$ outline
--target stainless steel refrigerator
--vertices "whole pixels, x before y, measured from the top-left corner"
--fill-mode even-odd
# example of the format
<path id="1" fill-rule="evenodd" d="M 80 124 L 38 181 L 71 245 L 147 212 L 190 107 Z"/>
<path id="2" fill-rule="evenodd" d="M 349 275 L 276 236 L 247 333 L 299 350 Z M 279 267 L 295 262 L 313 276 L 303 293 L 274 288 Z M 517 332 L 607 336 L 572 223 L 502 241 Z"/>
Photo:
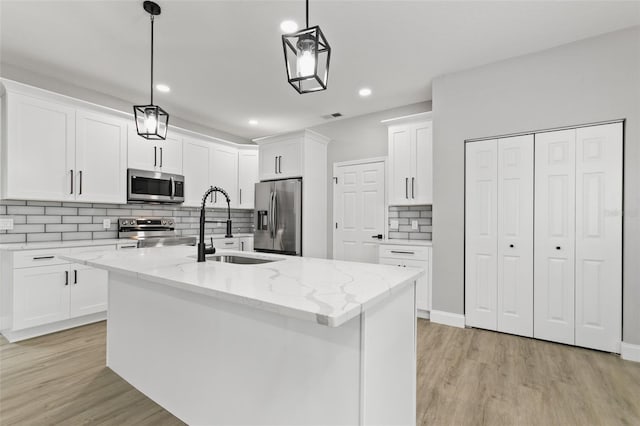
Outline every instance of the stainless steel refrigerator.
<path id="1" fill-rule="evenodd" d="M 256 223 L 254 235 L 254 250 L 256 251 L 295 255 L 302 256 L 302 179 L 286 179 L 274 181 L 255 183 L 255 211 L 254 219 Z"/>

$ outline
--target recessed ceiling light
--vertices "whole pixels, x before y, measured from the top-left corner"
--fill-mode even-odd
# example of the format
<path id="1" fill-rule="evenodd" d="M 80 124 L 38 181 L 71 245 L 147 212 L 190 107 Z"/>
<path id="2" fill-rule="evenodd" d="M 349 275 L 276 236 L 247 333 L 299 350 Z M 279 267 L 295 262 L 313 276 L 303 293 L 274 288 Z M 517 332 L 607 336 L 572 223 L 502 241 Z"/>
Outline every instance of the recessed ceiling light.
<path id="1" fill-rule="evenodd" d="M 253 126 L 254 126 L 258 125 L 258 121 L 254 119 L 250 119 L 252 120 L 249 120 L 249 124 Z"/>
<path id="2" fill-rule="evenodd" d="M 164 84 L 157 84 L 156 87 L 157 90 L 161 92 L 170 92 L 170 88 L 168 85 Z"/>
<path id="3" fill-rule="evenodd" d="M 366 97 L 370 95 L 371 95 L 372 92 L 370 88 L 363 88 L 358 91 L 360 92 L 358 92 L 361 97 Z"/>
<path id="4" fill-rule="evenodd" d="M 298 25 L 295 21 L 291 20 L 285 20 L 280 24 L 280 28 L 283 33 L 288 34 L 296 32 L 298 29 Z"/>

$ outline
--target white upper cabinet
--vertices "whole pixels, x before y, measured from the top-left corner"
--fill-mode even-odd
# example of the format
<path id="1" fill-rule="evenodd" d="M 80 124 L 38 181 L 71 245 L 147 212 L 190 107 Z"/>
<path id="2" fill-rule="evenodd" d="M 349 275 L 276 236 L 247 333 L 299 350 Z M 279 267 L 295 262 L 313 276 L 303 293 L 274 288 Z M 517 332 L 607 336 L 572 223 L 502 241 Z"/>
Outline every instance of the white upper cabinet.
<path id="1" fill-rule="evenodd" d="M 224 189 L 229 195 L 231 202 L 231 208 L 236 207 L 239 202 L 238 198 L 238 150 L 232 147 L 215 144 L 211 144 L 210 154 L 211 156 L 211 185 Z M 218 193 L 214 193 L 214 202 L 213 206 L 219 208 L 226 208 L 227 204 L 224 196 Z"/>
<path id="2" fill-rule="evenodd" d="M 166 140 L 148 140 L 141 137 L 137 134 L 135 123 L 129 123 L 128 164 L 128 168 L 156 171 L 175 174 L 183 174 L 183 167 L 182 160 L 183 150 L 182 146 L 183 142 L 180 135 L 169 129 Z"/>
<path id="3" fill-rule="evenodd" d="M 197 207 L 201 206 L 202 201 L 202 197 L 211 184 L 210 174 L 211 166 L 211 158 L 210 151 L 211 143 L 185 137 L 183 141 L 183 159 L 185 183 L 185 198 L 184 205 L 187 206 Z"/>
<path id="4" fill-rule="evenodd" d="M 260 180 L 265 180 L 282 179 L 302 176 L 302 147 L 299 137 L 289 139 L 285 139 L 275 142 L 265 143 L 260 146 L 260 169 L 259 176 Z"/>
<path id="5" fill-rule="evenodd" d="M 108 115 L 82 110 L 76 110 L 76 138 L 75 197 L 77 201 L 112 203 L 126 203 L 126 185 L 127 153 L 127 122 L 123 119 Z"/>
<path id="6" fill-rule="evenodd" d="M 74 181 L 75 177 L 75 109 L 62 104 L 15 93 L 7 93 L 5 106 L 6 118 L 6 133 L 2 172 L 2 181 L 3 197 L 10 199 L 46 200 L 59 201 L 75 199 Z"/>
<path id="7" fill-rule="evenodd" d="M 259 181 L 258 172 L 258 150 L 240 150 L 238 154 L 238 200 L 237 207 L 252 209 L 254 208 L 254 200 L 255 184 Z"/>
<path id="8" fill-rule="evenodd" d="M 429 115 L 425 113 L 409 117 L 405 119 L 389 120 L 385 122 L 389 125 L 388 134 L 388 148 L 390 177 L 389 182 L 389 205 L 406 205 L 433 204 L 433 180 L 432 176 L 433 162 L 432 122 L 425 119 Z"/>

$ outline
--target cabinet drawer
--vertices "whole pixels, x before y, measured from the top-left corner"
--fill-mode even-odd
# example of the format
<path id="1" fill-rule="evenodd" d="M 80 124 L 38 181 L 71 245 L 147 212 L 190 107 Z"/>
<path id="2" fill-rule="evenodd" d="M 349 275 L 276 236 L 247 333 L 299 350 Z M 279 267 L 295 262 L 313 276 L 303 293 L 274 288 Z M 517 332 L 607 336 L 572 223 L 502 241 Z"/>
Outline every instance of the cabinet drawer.
<path id="1" fill-rule="evenodd" d="M 380 245 L 379 250 L 379 257 L 382 258 L 417 260 L 428 260 L 430 247 L 422 246 L 389 245 Z"/>
<path id="2" fill-rule="evenodd" d="M 13 254 L 13 268 L 24 268 L 55 265 L 68 264 L 69 262 L 59 258 L 57 255 L 69 253 L 69 249 L 46 249 L 42 250 L 33 250 L 17 252 Z"/>
<path id="3" fill-rule="evenodd" d="M 94 246 L 78 247 L 72 248 L 70 249 L 70 253 L 92 252 L 103 251 L 107 251 L 116 250 L 116 246 L 114 245 L 103 245 L 99 246 Z"/>
<path id="4" fill-rule="evenodd" d="M 232 250 L 238 250 L 239 248 L 239 242 L 238 238 L 225 238 L 223 239 L 214 239 L 214 245 L 217 249 Z"/>

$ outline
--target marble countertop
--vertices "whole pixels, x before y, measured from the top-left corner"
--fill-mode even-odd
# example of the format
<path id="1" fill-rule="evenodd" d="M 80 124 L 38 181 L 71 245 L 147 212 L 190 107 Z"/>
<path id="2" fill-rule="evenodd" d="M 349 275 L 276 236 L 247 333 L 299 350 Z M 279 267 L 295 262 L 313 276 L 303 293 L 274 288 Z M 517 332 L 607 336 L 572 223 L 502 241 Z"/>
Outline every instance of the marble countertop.
<path id="1" fill-rule="evenodd" d="M 424 246 L 432 246 L 432 240 L 417 240 L 395 239 L 384 239 L 386 240 L 381 240 L 377 243 L 384 245 L 403 245 Z"/>
<path id="2" fill-rule="evenodd" d="M 275 262 L 252 265 L 240 265 L 209 261 L 201 263 L 196 262 L 194 247 L 176 246 L 170 247 L 139 249 L 132 251 L 90 252 L 60 255 L 63 259 L 163 285 L 262 309 L 290 317 L 306 320 L 333 327 L 339 326 L 379 303 L 415 280 L 426 272 L 419 268 L 398 268 L 394 266 L 300 257 L 272 255 L 220 250 L 217 254 L 236 254 L 249 257 L 276 258 Z"/>
<path id="3" fill-rule="evenodd" d="M 28 250 L 51 249 L 57 249 L 77 247 L 125 244 L 130 244 L 136 242 L 133 240 L 124 238 L 122 239 L 105 239 L 83 240 L 61 241 L 39 242 L 10 243 L 0 244 L 0 251 L 21 251 Z M 224 234 L 210 234 L 206 236 L 207 241 L 212 237 L 215 239 L 223 239 L 225 238 Z M 233 235 L 234 238 L 245 237 L 252 237 L 253 233 L 239 233 Z"/>

